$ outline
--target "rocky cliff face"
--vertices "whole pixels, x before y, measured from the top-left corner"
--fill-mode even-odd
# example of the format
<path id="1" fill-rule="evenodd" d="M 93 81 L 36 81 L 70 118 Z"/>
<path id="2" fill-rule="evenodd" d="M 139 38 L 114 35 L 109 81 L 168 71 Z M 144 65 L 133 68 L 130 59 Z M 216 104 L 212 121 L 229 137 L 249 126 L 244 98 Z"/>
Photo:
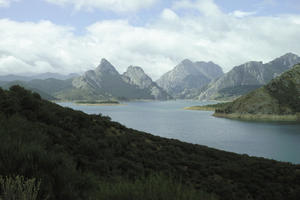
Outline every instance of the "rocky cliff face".
<path id="1" fill-rule="evenodd" d="M 262 62 L 258 62 L 252 61 L 239 66 L 235 67 L 229 72 L 220 78 L 210 83 L 205 91 L 202 91 L 198 98 L 202 100 L 223 99 L 231 99 L 245 94 L 266 84 L 271 80 L 284 72 L 288 70 L 294 65 L 300 62 L 300 57 L 292 53 L 288 53 L 268 63 L 264 64 Z"/>
<path id="2" fill-rule="evenodd" d="M 130 84 L 135 85 L 142 89 L 150 87 L 153 82 L 151 78 L 147 75 L 145 73 L 141 67 L 134 66 L 130 66 L 126 69 L 128 70 L 123 74 L 123 80 Z"/>
<path id="3" fill-rule="evenodd" d="M 222 68 L 215 64 L 211 62 L 205 63 L 207 62 L 193 62 L 188 59 L 184 60 L 172 70 L 163 75 L 158 81 L 157 79 L 157 84 L 164 89 L 169 93 L 178 98 L 185 98 L 188 94 L 187 91 L 192 91 L 195 89 L 199 89 L 207 84 L 213 79 L 220 77 L 223 73 Z M 187 94 L 183 95 L 183 93 L 187 93 Z"/>
<path id="4" fill-rule="evenodd" d="M 84 91 L 96 97 L 105 98 L 130 99 L 154 99 L 165 100 L 171 98 L 171 97 L 154 83 L 153 82 L 150 77 L 145 74 L 142 68 L 130 66 L 126 72 L 121 76 L 114 66 L 105 59 L 102 59 L 100 65 L 94 70 L 87 71 L 84 75 L 73 80 L 73 86 L 78 90 Z M 80 93 L 80 91 L 75 92 Z"/>
<path id="5" fill-rule="evenodd" d="M 155 99 L 164 100 L 172 99 L 172 97 L 154 82 L 152 80 L 143 70 L 141 67 L 133 66 L 129 66 L 127 70 L 122 76 L 123 80 L 128 83 L 132 85 L 134 85 L 141 89 L 147 89 L 151 91 L 151 95 L 155 97 Z"/>
<path id="6" fill-rule="evenodd" d="M 105 89 L 105 86 L 109 86 L 108 83 L 112 81 L 116 83 L 117 84 L 123 84 L 123 81 L 120 75 L 116 70 L 113 65 L 106 60 L 107 59 L 102 59 L 101 62 L 98 67 L 94 70 L 90 70 L 86 72 L 81 76 L 73 80 L 73 85 L 74 87 L 79 89 L 96 90 Z"/>
<path id="7" fill-rule="evenodd" d="M 258 89 L 250 93 L 239 98 L 232 103 L 221 109 L 216 111 L 216 113 L 221 113 L 226 115 L 235 114 L 239 115 L 241 118 L 245 115 L 297 115 L 297 113 L 300 113 L 300 63 L 288 71 L 284 73 L 280 76 L 274 79 L 265 86 Z"/>

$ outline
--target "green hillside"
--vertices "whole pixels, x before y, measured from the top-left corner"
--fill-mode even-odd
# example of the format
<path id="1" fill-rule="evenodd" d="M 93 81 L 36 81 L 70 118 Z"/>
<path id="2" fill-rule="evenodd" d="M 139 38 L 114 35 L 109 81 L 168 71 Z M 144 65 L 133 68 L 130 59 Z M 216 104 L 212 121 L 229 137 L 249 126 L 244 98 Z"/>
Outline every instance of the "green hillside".
<path id="1" fill-rule="evenodd" d="M 239 200 L 244 199 L 267 200 L 295 200 L 300 198 L 300 166 L 282 162 L 221 151 L 199 145 L 195 145 L 155 136 L 128 128 L 101 115 L 88 115 L 82 112 L 62 107 L 50 102 L 41 99 L 39 95 L 26 90 L 18 86 L 14 86 L 8 91 L 0 90 L 0 176 L 7 177 L 23 176 L 30 179 L 34 178 L 41 182 L 38 199 L 60 200 L 95 199 L 136 200 L 141 199 L 150 200 L 186 200 L 203 199 Z M 4 191 L 2 187 L 0 191 L 0 197 Z"/>
<path id="2" fill-rule="evenodd" d="M 222 108 L 216 110 L 215 115 L 217 116 L 233 118 L 250 119 L 274 120 L 285 121 L 295 121 L 300 120 L 300 64 L 296 65 L 290 70 L 284 73 L 280 76 L 274 79 L 269 83 L 267 85 L 239 98 L 231 103 L 227 105 Z"/>
<path id="3" fill-rule="evenodd" d="M 55 100 L 57 99 L 53 96 L 52 96 L 50 92 L 46 90 L 45 91 L 43 87 L 44 83 L 43 84 L 44 80 L 37 80 L 38 81 L 42 84 L 31 84 L 31 82 L 19 81 L 17 81 L 7 82 L 1 85 L 0 86 L 1 87 L 4 89 L 8 89 L 12 86 L 14 85 L 18 85 L 23 87 L 34 92 L 38 93 L 43 99 L 50 100 Z M 50 83 L 48 87 L 50 87 L 52 86 Z"/>

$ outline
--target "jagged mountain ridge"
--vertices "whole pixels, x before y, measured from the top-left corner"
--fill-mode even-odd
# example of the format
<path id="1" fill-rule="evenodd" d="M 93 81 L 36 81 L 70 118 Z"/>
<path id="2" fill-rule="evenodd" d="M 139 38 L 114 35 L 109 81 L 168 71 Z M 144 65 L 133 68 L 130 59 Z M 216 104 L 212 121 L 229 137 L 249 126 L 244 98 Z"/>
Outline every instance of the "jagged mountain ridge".
<path id="1" fill-rule="evenodd" d="M 207 100 L 230 99 L 235 98 L 245 94 L 266 84 L 274 78 L 278 76 L 284 72 L 288 70 L 294 65 L 300 62 L 300 57 L 292 53 L 288 53 L 278 58 L 277 58 L 270 62 L 265 64 L 262 62 L 252 61 L 235 67 L 230 71 L 223 76 L 218 79 L 213 81 L 208 85 L 206 89 L 199 94 L 198 99 L 203 100 Z"/>
<path id="2" fill-rule="evenodd" d="M 170 94 L 178 98 L 185 98 L 188 93 L 187 91 L 201 88 L 210 82 L 210 81 L 223 75 L 223 72 L 221 67 L 217 65 L 212 62 L 193 62 L 187 59 L 185 59 L 173 69 L 163 75 L 157 80 L 157 84 L 164 89 Z"/>
<path id="3" fill-rule="evenodd" d="M 123 73 L 122 77 L 124 81 L 130 84 L 138 86 L 141 89 L 150 89 L 151 93 L 151 95 L 155 97 L 155 99 L 163 99 L 167 100 L 168 99 L 172 99 L 172 97 L 154 82 L 152 80 L 144 71 L 141 67 L 135 66 L 129 66 L 127 69 L 127 71 Z"/>
<path id="4" fill-rule="evenodd" d="M 69 100 L 73 101 L 80 100 L 107 100 L 112 99 L 125 100 L 142 99 L 165 100 L 172 99 L 172 97 L 155 83 L 148 75 L 146 75 L 142 68 L 129 66 L 127 71 L 122 75 L 116 70 L 114 66 L 105 59 L 102 59 L 101 62 L 95 70 L 90 70 L 86 72 L 81 76 L 79 76 L 65 80 L 61 80 L 53 78 L 28 80 L 14 81 L 0 81 L 0 86 L 7 89 L 12 85 L 17 84 L 37 92 L 44 98 L 51 100 L 57 99 L 58 100 Z M 18 77 L 13 75 L 8 78 Z M 44 74 L 48 76 L 52 74 Z"/>
<path id="5" fill-rule="evenodd" d="M 114 66 L 105 59 L 102 59 L 100 65 L 94 70 L 87 71 L 84 75 L 74 79 L 72 84 L 75 89 L 79 90 L 88 91 L 92 95 L 93 95 L 98 99 L 101 95 L 103 98 L 132 99 L 149 99 L 166 100 L 172 97 L 169 95 L 154 83 L 150 77 L 145 74 L 143 70 L 139 67 L 134 67 L 130 66 L 127 71 L 122 75 L 116 70 Z"/>

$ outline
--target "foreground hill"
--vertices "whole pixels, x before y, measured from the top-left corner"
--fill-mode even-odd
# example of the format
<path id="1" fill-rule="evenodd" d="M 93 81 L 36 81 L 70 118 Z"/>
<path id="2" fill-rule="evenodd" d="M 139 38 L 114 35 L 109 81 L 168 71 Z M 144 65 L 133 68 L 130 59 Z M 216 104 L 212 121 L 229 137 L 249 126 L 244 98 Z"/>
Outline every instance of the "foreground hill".
<path id="1" fill-rule="evenodd" d="M 231 118 L 254 119 L 277 120 L 293 120 L 291 121 L 300 120 L 300 64 L 296 65 L 290 70 L 284 73 L 280 76 L 274 79 L 267 85 L 239 98 L 231 103 L 227 104 L 223 108 L 217 109 L 215 115 L 218 116 L 222 116 Z"/>
<path id="2" fill-rule="evenodd" d="M 193 198 L 178 198 L 172 196 L 173 191 L 165 192 L 171 185 L 162 185 L 163 181 L 149 183 L 151 188 L 146 190 L 148 194 L 142 199 L 191 199 L 205 200 L 212 199 L 237 200 L 246 199 L 265 200 L 300 199 L 300 166 L 271 160 L 221 151 L 199 145 L 188 144 L 177 140 L 166 139 L 124 127 L 120 124 L 100 115 L 88 115 L 82 112 L 62 107 L 50 102 L 41 99 L 39 95 L 26 90 L 18 86 L 14 86 L 8 91 L 0 90 L 0 175 L 5 176 L 21 175 L 30 178 L 34 177 L 41 181 L 39 200 L 47 196 L 49 200 L 103 199 L 129 199 L 139 191 L 141 184 L 119 186 L 120 181 L 125 180 L 130 183 L 157 174 L 170 177 L 177 183 L 182 183 L 184 186 L 208 193 L 208 196 L 197 196 Z M 112 183 L 112 198 L 99 198 L 111 190 L 106 190 L 106 184 Z M 181 193 L 182 186 L 175 186 L 179 194 L 198 194 L 189 189 Z M 166 197 L 151 197 L 152 193 L 148 196 L 152 189 Z M 127 197 L 121 195 L 132 187 L 131 193 L 127 193 Z"/>
<path id="3" fill-rule="evenodd" d="M 193 62 L 187 59 L 185 59 L 172 70 L 168 72 L 161 76 L 161 78 L 157 80 L 157 84 L 164 89 L 170 94 L 177 98 L 192 98 L 194 94 L 201 88 L 207 84 L 213 79 L 218 78 L 224 74 L 221 67 L 217 65 L 212 62 Z"/>
<path id="4" fill-rule="evenodd" d="M 261 87 L 266 84 L 274 78 L 278 76 L 284 72 L 290 69 L 296 64 L 300 62 L 300 57 L 292 53 L 288 53 L 268 63 L 257 62 L 255 61 L 248 62 L 242 65 L 235 67 L 230 71 L 223 76 L 216 80 L 212 82 L 202 91 L 198 98 L 202 100 L 231 100 L 247 93 Z"/>

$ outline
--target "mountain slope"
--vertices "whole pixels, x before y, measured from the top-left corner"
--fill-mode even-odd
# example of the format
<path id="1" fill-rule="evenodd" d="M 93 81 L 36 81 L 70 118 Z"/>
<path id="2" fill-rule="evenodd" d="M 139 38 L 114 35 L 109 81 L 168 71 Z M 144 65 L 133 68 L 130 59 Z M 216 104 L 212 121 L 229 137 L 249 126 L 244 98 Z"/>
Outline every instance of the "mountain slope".
<path id="1" fill-rule="evenodd" d="M 7 82 L 2 85 L 1 86 L 0 84 L 1 88 L 5 89 L 9 89 L 10 87 L 14 85 L 18 85 L 23 87 L 34 92 L 38 93 L 43 99 L 50 100 L 57 100 L 56 98 L 49 93 L 44 90 L 39 88 L 40 87 L 36 87 L 32 85 L 28 82 L 22 81 L 14 81 L 10 82 Z"/>
<path id="2" fill-rule="evenodd" d="M 216 116 L 225 116 L 237 118 L 269 119 L 280 120 L 300 120 L 300 64 L 296 65 L 290 70 L 284 73 L 280 76 L 274 79 L 267 85 L 239 98 L 230 104 L 221 109 L 216 110 Z"/>
<path id="3" fill-rule="evenodd" d="M 0 90 L 0 174 L 4 176 L 22 175 L 29 178 L 34 177 L 42 181 L 39 199 L 44 199 L 47 195 L 49 200 L 62 200 L 97 199 L 97 191 L 100 183 L 104 181 L 120 182 L 120 178 L 124 178 L 130 181 L 156 173 L 166 174 L 183 183 L 197 189 L 216 194 L 222 200 L 237 200 L 244 199 L 267 200 L 295 200 L 300 198 L 300 166 L 259 158 L 216 150 L 205 146 L 189 144 L 175 140 L 166 139 L 124 127 L 120 124 L 100 115 L 88 115 L 82 112 L 72 110 L 41 99 L 39 95 L 27 91 L 15 85 L 8 91 Z"/>
<path id="4" fill-rule="evenodd" d="M 141 67 L 131 66 L 129 66 L 126 72 L 123 73 L 122 77 L 124 81 L 132 85 L 138 86 L 141 89 L 147 89 L 151 91 L 151 95 L 155 97 L 155 99 L 165 100 L 172 99 L 172 97 L 155 83 L 156 82 L 153 82 L 151 78 L 146 74 L 145 73 Z"/>
<path id="5" fill-rule="evenodd" d="M 207 62 L 193 62 L 188 59 L 184 60 L 172 70 L 164 74 L 161 78 L 157 80 L 157 84 L 164 89 L 170 94 L 178 98 L 184 98 L 189 95 L 189 91 L 191 91 L 195 89 L 199 89 L 209 83 L 213 79 L 220 77 L 223 73 L 222 69 L 217 65 L 211 62 L 205 63 Z"/>
<path id="6" fill-rule="evenodd" d="M 235 67 L 229 72 L 220 78 L 210 83 L 205 91 L 202 91 L 198 98 L 201 100 L 206 100 L 231 99 L 245 94 L 266 84 L 271 80 L 289 69 L 296 64 L 300 62 L 300 57 L 292 53 L 288 53 L 268 63 L 264 64 L 261 62 L 251 61 L 239 66 Z"/>
<path id="7" fill-rule="evenodd" d="M 37 79 L 45 80 L 46 79 L 51 79 L 65 80 L 73 78 L 80 76 L 79 75 L 75 73 L 73 73 L 66 75 L 56 73 L 52 73 L 49 72 L 45 73 L 37 74 L 29 76 L 13 75 L 14 74 L 0 76 L 0 81 L 4 81 L 8 82 L 15 81 L 29 81 Z"/>

